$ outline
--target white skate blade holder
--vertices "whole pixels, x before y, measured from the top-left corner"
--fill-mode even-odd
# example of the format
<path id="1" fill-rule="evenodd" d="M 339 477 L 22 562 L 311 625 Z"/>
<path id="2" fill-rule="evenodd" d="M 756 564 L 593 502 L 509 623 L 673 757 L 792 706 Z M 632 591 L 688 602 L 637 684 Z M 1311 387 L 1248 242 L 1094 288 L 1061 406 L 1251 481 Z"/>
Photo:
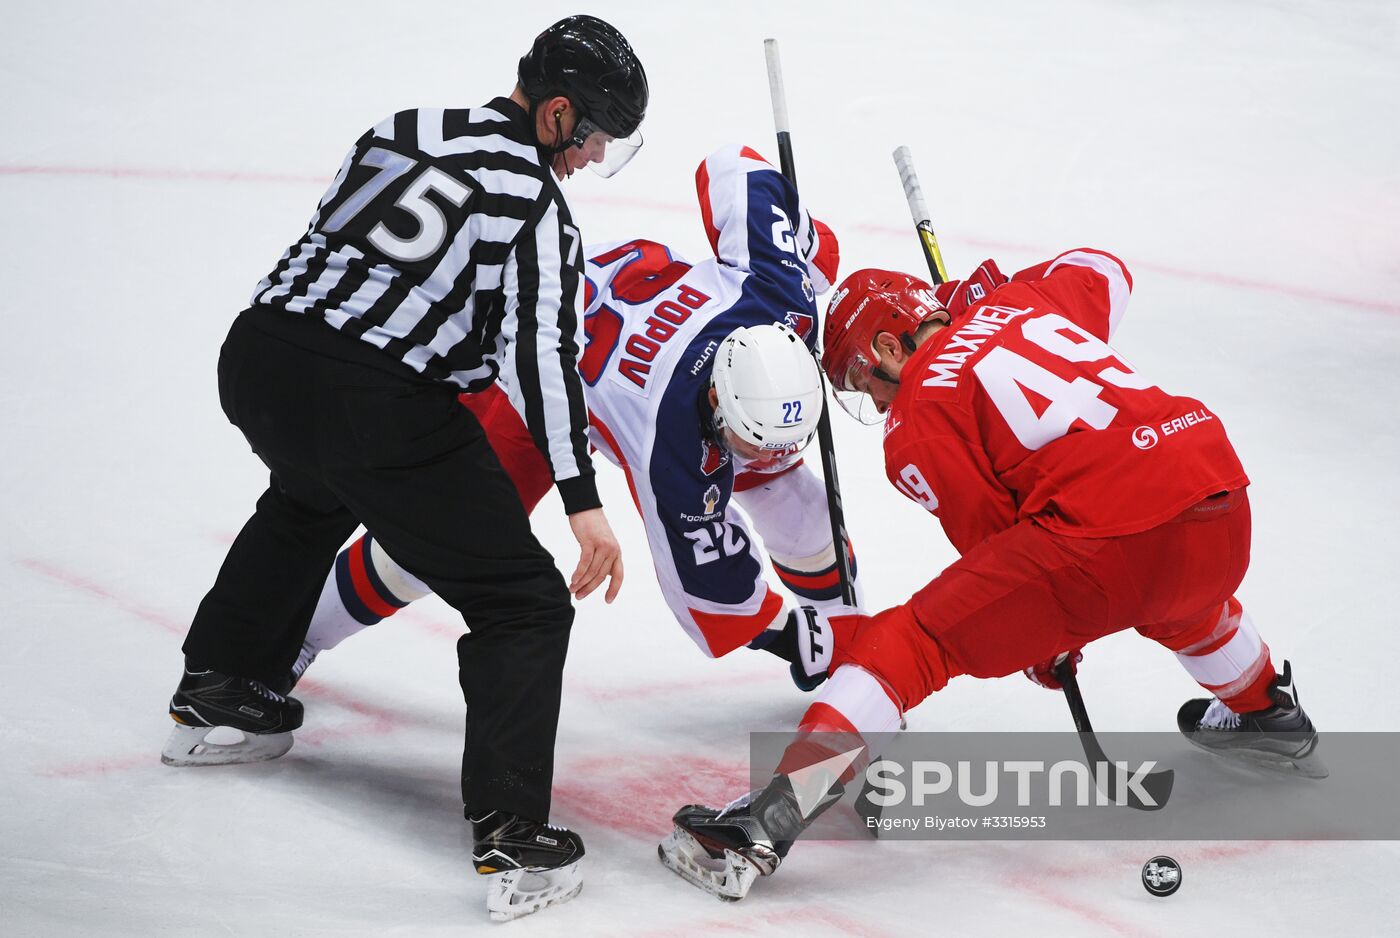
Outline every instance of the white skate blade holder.
<path id="1" fill-rule="evenodd" d="M 161 753 L 161 760 L 164 764 L 177 767 L 237 764 L 266 761 L 282 756 L 293 746 L 293 733 L 251 734 L 228 726 L 201 727 L 176 724 Z"/>
<path id="2" fill-rule="evenodd" d="M 1196 748 L 1242 768 L 1250 769 L 1263 774 L 1302 777 L 1314 779 L 1328 778 L 1330 771 L 1313 751 L 1300 756 L 1292 756 L 1281 753 L 1263 752 L 1246 748 L 1217 749 L 1189 740 Z"/>
<path id="3" fill-rule="evenodd" d="M 1278 774 L 1316 779 L 1328 778 L 1330 771 L 1310 747 L 1307 753 L 1297 756 L 1269 753 L 1246 749 L 1227 751 L 1224 756 L 1234 760 L 1239 764 L 1271 774 Z"/>
<path id="4" fill-rule="evenodd" d="M 664 865 L 686 881 L 724 901 L 737 901 L 745 896 L 762 871 L 757 866 L 732 850 L 725 850 L 723 860 L 717 860 L 687 831 L 677 828 L 658 846 L 658 857 Z"/>
<path id="5" fill-rule="evenodd" d="M 1330 772 L 1326 765 L 1313 752 L 1308 755 L 1292 760 L 1283 769 L 1273 769 L 1277 771 L 1289 771 L 1307 778 L 1318 779 L 1328 778 Z"/>
<path id="6" fill-rule="evenodd" d="M 1198 740 L 1195 733 L 1185 737 L 1193 747 L 1238 766 L 1276 775 L 1298 776 L 1315 779 L 1327 778 L 1331 772 L 1316 754 L 1316 741 L 1297 754 L 1278 751 L 1263 750 L 1242 746 L 1228 748 L 1209 745 Z"/>
<path id="7" fill-rule="evenodd" d="M 491 875 L 487 892 L 487 908 L 492 920 L 498 922 L 509 921 L 538 911 L 548 906 L 564 902 L 578 895 L 582 887 L 581 860 L 562 867 L 549 869 L 516 869 Z"/>

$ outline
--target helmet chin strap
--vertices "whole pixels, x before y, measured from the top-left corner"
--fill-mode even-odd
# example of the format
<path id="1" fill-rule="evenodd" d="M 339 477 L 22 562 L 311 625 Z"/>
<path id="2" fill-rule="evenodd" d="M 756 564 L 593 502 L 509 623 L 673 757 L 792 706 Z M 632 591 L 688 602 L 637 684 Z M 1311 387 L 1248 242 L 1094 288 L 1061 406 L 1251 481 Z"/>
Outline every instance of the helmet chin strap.
<path id="1" fill-rule="evenodd" d="M 882 367 L 877 365 L 871 369 L 871 375 L 894 385 L 900 385 L 899 377 L 888 374 Z M 909 332 L 904 332 L 899 335 L 900 343 L 910 355 L 916 352 L 919 346 Z M 936 322 L 940 325 L 948 325 L 948 316 L 946 310 L 940 310 L 920 324 L 921 328 L 925 323 Z M 940 322 L 933 317 L 941 314 L 943 318 Z"/>
<path id="2" fill-rule="evenodd" d="M 874 365 L 870 372 L 871 376 L 897 386 L 900 382 L 899 378 L 886 372 L 880 365 Z M 899 335 L 900 343 L 910 355 L 917 350 L 918 346 L 912 337 L 908 332 L 904 332 Z"/>

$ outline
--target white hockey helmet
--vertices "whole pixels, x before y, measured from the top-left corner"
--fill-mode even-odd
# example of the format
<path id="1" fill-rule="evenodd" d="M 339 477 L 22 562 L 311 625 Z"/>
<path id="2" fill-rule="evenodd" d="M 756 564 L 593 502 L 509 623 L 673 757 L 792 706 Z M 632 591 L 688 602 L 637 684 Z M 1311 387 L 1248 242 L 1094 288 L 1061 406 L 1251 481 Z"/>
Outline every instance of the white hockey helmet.
<path id="1" fill-rule="evenodd" d="M 796 452 L 806 446 L 816 430 L 824 402 L 822 379 L 814 357 L 802 340 L 787 326 L 777 323 L 737 328 L 718 345 L 711 381 L 716 394 L 715 429 L 727 429 L 752 446 L 776 452 Z"/>

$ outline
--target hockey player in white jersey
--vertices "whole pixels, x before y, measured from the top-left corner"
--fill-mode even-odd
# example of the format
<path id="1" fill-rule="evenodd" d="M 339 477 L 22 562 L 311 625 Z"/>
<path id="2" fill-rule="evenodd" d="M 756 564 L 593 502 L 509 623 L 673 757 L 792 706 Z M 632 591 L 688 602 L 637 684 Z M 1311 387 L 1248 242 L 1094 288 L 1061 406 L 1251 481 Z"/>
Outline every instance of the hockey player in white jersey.
<path id="1" fill-rule="evenodd" d="M 821 380 L 810 352 L 816 336 L 816 295 L 830 289 L 839 255 L 833 232 L 802 209 L 793 187 L 755 151 L 735 145 L 713 152 L 695 173 L 700 211 L 714 256 L 693 265 L 667 246 L 643 238 L 588 247 L 585 269 L 585 352 L 581 359 L 593 445 L 624 472 L 643 520 L 659 582 L 674 617 L 707 656 L 718 657 L 742 646 L 768 650 L 789 662 L 793 681 L 806 691 L 824 680 L 834 641 L 826 613 L 849 611 L 843 604 L 827 513 L 810 509 L 825 504 L 824 484 L 799 455 L 814 434 L 823 403 Z M 318 653 L 430 592 L 366 534 L 343 551 L 324 589 L 292 676 L 298 678 Z M 549 475 L 518 414 L 524 404 L 509 387 L 463 399 L 477 415 L 529 511 L 549 489 Z M 764 540 L 778 580 L 816 615 L 793 609 L 768 582 L 750 522 Z"/>
<path id="2" fill-rule="evenodd" d="M 823 482 L 801 460 L 824 405 L 820 373 L 811 352 L 817 329 L 816 295 L 831 288 L 839 254 L 834 234 L 800 207 L 795 189 L 753 150 L 730 145 L 711 154 L 695 173 L 700 211 L 714 256 L 693 265 L 658 242 L 639 239 L 586 248 L 584 326 L 586 349 L 578 364 L 585 383 L 592 445 L 624 471 L 645 527 L 659 583 L 676 619 L 707 656 L 717 657 L 743 646 L 770 651 L 786 661 L 797 686 L 810 690 L 824 680 L 836 641 L 826 614 L 854 611 L 843 604 L 828 516 Z M 430 592 L 366 534 L 341 552 L 327 581 L 287 685 L 294 684 L 317 654 Z M 527 875 L 567 867 L 574 883 L 581 851 L 532 866 L 538 848 L 523 849 L 491 815 L 474 818 L 477 872 L 495 875 L 488 904 L 505 910 L 548 903 L 560 879 Z M 501 386 L 461 399 L 477 416 L 529 511 L 553 484 L 546 463 L 520 416 L 526 403 L 513 388 Z M 804 604 L 794 610 L 768 581 L 750 523 L 763 539 L 779 581 Z"/>

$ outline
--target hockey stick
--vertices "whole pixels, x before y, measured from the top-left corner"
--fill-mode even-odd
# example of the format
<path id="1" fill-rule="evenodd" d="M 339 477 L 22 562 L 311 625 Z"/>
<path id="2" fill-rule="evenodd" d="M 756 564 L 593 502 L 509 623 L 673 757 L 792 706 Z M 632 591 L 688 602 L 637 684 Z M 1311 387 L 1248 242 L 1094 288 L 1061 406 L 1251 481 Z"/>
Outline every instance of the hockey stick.
<path id="1" fill-rule="evenodd" d="M 1090 722 L 1070 656 L 1066 656 L 1054 666 L 1053 673 L 1060 682 L 1087 759 L 1098 786 L 1109 793 L 1115 803 L 1122 801 L 1132 808 L 1149 811 L 1157 810 L 1165 805 L 1174 784 L 1174 769 L 1156 770 L 1143 776 L 1139 784 L 1150 797 L 1153 804 L 1144 803 L 1136 792 L 1129 788 L 1125 799 L 1115 786 L 1106 786 L 1102 775 L 1112 764 L 1099 743 Z M 1116 772 L 1112 777 L 1118 779 Z"/>
<path id="2" fill-rule="evenodd" d="M 906 146 L 900 146 L 892 154 L 930 273 L 932 283 L 936 286 L 946 282 L 948 278 L 938 243 L 932 227 L 931 219 L 913 163 L 911 150 Z"/>
<path id="3" fill-rule="evenodd" d="M 849 606 L 854 606 L 856 600 L 844 519 L 844 513 L 836 465 L 828 397 L 824 392 L 822 412 L 818 422 L 818 443 L 823 465 L 823 473 L 836 565 L 843 602 Z M 765 51 L 781 172 L 795 190 L 797 184 L 777 40 L 765 39 Z"/>
<path id="4" fill-rule="evenodd" d="M 1122 801 L 1131 807 L 1142 810 L 1156 810 L 1165 805 L 1174 784 L 1174 771 L 1170 769 L 1159 770 L 1146 774 L 1139 783 L 1154 803 L 1148 805 L 1130 787 L 1124 799 L 1117 787 L 1103 777 L 1112 765 L 1093 731 L 1072 664 L 1066 656 L 1054 666 L 1054 675 L 1059 680 L 1090 768 L 1100 789 L 1109 793 L 1115 803 Z M 909 148 L 901 145 L 892 154 L 933 283 L 937 285 L 947 282 L 947 274 Z"/>

